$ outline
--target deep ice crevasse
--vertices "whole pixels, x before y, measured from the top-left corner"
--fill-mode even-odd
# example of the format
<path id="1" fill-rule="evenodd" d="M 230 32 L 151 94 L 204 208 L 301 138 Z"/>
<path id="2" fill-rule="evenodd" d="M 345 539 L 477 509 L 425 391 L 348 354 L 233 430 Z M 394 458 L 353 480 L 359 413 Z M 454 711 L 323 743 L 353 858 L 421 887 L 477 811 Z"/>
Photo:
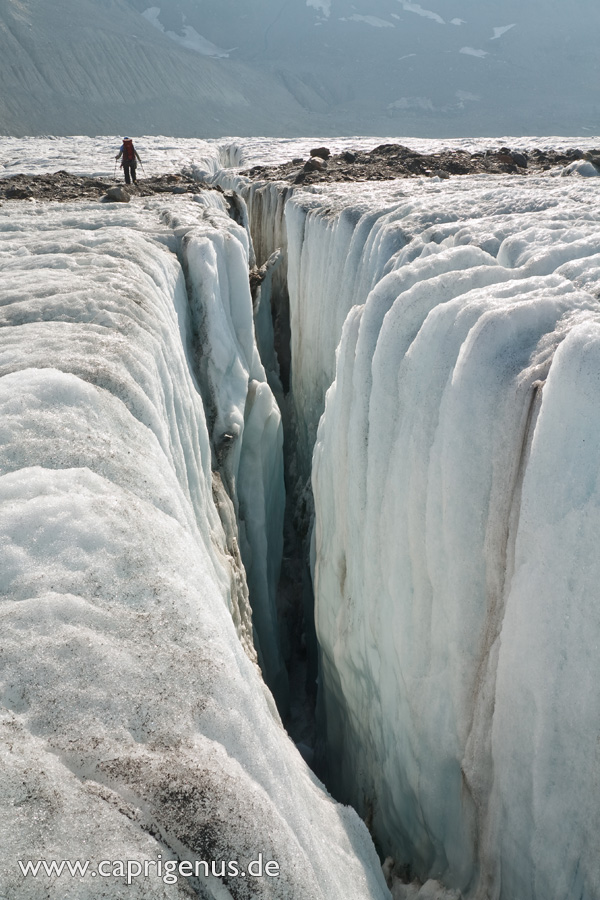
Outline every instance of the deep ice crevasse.
<path id="1" fill-rule="evenodd" d="M 530 900 L 579 896 L 592 900 L 600 893 L 598 767 L 593 724 L 598 718 L 597 585 L 600 580 L 593 549 L 600 422 L 597 409 L 600 265 L 597 205 L 587 183 L 539 178 L 508 185 L 500 179 L 455 179 L 439 187 L 423 181 L 378 185 L 329 185 L 308 191 L 263 185 L 221 175 L 247 198 L 254 243 L 285 247 L 291 320 L 293 401 L 297 414 L 299 467 L 308 473 L 314 448 L 316 622 L 322 651 L 322 698 L 326 711 L 331 781 L 340 795 L 370 813 L 382 847 L 423 879 L 439 878 L 471 897 Z"/>

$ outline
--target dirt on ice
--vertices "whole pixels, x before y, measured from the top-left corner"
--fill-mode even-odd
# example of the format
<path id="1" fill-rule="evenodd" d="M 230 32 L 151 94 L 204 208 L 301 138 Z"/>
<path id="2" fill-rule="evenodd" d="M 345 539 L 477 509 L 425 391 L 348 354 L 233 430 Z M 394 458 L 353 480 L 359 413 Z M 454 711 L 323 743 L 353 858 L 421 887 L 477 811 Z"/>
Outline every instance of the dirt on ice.
<path id="1" fill-rule="evenodd" d="M 347 150 L 341 154 L 332 156 L 326 147 L 314 148 L 309 159 L 299 159 L 277 166 L 257 165 L 241 173 L 255 180 L 285 180 L 297 184 L 313 184 L 327 182 L 354 182 L 392 180 L 398 178 L 422 176 L 446 178 L 458 175 L 481 174 L 535 174 L 566 165 L 578 159 L 591 158 L 592 154 L 586 154 L 576 149 L 564 151 L 534 149 L 527 154 L 504 147 L 473 153 L 460 149 L 424 154 L 400 144 L 383 144 L 369 151 Z"/>
<path id="2" fill-rule="evenodd" d="M 197 193 L 202 189 L 222 190 L 199 182 L 186 175 L 164 175 L 138 180 L 137 184 L 126 185 L 113 180 L 75 175 L 62 170 L 51 174 L 33 175 L 19 174 L 0 180 L 0 200 L 40 200 L 47 201 L 102 200 L 108 192 L 118 188 L 124 190 L 130 199 L 134 197 L 144 197 L 162 193 L 176 194 Z M 127 199 L 123 196 L 122 201 Z"/>

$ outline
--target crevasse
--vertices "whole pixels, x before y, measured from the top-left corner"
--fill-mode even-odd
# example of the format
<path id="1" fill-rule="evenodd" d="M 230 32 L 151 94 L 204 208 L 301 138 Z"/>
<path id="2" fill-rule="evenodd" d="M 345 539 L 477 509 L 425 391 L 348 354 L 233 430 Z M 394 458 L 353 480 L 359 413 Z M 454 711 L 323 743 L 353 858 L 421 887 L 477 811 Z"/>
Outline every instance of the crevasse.
<path id="1" fill-rule="evenodd" d="M 593 900 L 600 894 L 599 813 L 597 740 L 599 655 L 597 523 L 600 420 L 600 350 L 598 206 L 589 184 L 548 178 L 514 182 L 493 178 L 294 189 L 256 184 L 231 175 L 224 177 L 245 196 L 256 246 L 285 247 L 291 342 L 291 390 L 297 430 L 296 470 L 312 477 L 315 511 L 313 554 L 316 623 L 320 652 L 320 729 L 323 772 L 335 795 L 354 804 L 369 823 L 383 852 L 394 858 L 395 897 L 416 896 L 401 881 L 434 879 L 477 900 L 554 900 L 576 897 Z"/>

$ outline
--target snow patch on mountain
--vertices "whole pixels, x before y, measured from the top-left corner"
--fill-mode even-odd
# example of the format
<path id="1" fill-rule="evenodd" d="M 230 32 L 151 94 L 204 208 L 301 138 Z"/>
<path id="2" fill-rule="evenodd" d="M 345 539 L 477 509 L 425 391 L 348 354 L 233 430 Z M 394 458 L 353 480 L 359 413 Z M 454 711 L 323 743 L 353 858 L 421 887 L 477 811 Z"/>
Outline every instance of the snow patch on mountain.
<path id="1" fill-rule="evenodd" d="M 180 35 L 172 31 L 167 31 L 159 20 L 160 11 L 160 7 L 151 7 L 140 14 L 151 24 L 171 39 L 183 47 L 193 50 L 205 56 L 220 58 L 228 58 L 233 49 L 225 50 L 217 46 L 202 36 L 191 26 L 184 24 L 182 29 L 184 34 Z"/>
<path id="2" fill-rule="evenodd" d="M 431 98 L 425 97 L 402 97 L 387 106 L 390 109 L 404 110 L 413 109 L 418 109 L 432 112 L 435 108 Z"/>
<path id="3" fill-rule="evenodd" d="M 484 58 L 489 55 L 490 52 L 479 49 L 473 48 L 469 46 L 465 46 L 458 51 L 462 54 L 479 58 Z"/>
<path id="4" fill-rule="evenodd" d="M 493 29 L 494 33 L 492 38 L 489 40 L 496 40 L 516 26 L 516 23 L 515 23 L 505 26 L 494 27 Z"/>
<path id="5" fill-rule="evenodd" d="M 441 24 L 445 24 L 445 20 L 438 14 L 430 10 L 422 8 L 419 4 L 408 2 L 405 0 L 400 0 L 401 3 L 404 10 L 435 21 Z"/>
<path id="6" fill-rule="evenodd" d="M 340 18 L 340 21 L 349 21 L 364 22 L 369 25 L 380 28 L 395 27 L 392 23 L 373 16 L 354 14 L 348 17 L 344 17 Z"/>
<path id="7" fill-rule="evenodd" d="M 323 15 L 327 18 L 330 16 L 331 10 L 331 0 L 306 0 L 306 5 L 317 10 L 321 11 Z"/>
<path id="8" fill-rule="evenodd" d="M 480 101 L 481 97 L 480 96 L 467 91 L 460 90 L 455 93 L 455 95 L 459 101 L 464 102 L 466 101 L 471 102 Z"/>

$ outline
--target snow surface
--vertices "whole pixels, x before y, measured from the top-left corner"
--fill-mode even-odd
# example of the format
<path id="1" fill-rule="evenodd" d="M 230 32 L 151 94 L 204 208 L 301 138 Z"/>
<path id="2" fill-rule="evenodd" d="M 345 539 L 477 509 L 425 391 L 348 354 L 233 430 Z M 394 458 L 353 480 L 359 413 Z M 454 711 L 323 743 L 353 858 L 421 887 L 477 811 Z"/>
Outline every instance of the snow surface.
<path id="1" fill-rule="evenodd" d="M 480 49 L 476 49 L 471 47 L 465 46 L 458 51 L 462 54 L 472 56 L 479 58 L 484 58 L 489 55 L 489 52 Z"/>
<path id="2" fill-rule="evenodd" d="M 94 879 L 21 879 L 16 859 L 167 859 L 251 859 L 260 851 L 280 863 L 280 878 L 223 884 L 213 878 L 192 886 L 204 897 L 388 897 L 372 844 L 356 813 L 333 803 L 286 736 L 256 663 L 247 593 L 236 546 L 235 511 L 257 556 L 281 505 L 279 417 L 253 343 L 246 232 L 230 220 L 216 193 L 191 201 L 146 200 L 127 204 L 9 202 L 0 207 L 0 309 L 4 327 L 0 363 L 0 583 L 2 628 L 0 752 L 2 756 L 0 895 L 23 898 L 98 898 Z M 103 897 L 188 897 L 185 887 L 144 879 L 126 888 L 121 878 L 102 882 Z M 222 479 L 211 473 L 217 435 L 222 428 L 238 429 L 231 451 L 222 458 Z M 240 483 L 232 502 L 219 484 L 228 477 Z M 266 496 L 260 479 L 275 477 Z"/>
<path id="3" fill-rule="evenodd" d="M 331 10 L 331 0 L 306 0 L 307 7 L 311 7 L 319 11 L 327 18 L 330 16 Z"/>

